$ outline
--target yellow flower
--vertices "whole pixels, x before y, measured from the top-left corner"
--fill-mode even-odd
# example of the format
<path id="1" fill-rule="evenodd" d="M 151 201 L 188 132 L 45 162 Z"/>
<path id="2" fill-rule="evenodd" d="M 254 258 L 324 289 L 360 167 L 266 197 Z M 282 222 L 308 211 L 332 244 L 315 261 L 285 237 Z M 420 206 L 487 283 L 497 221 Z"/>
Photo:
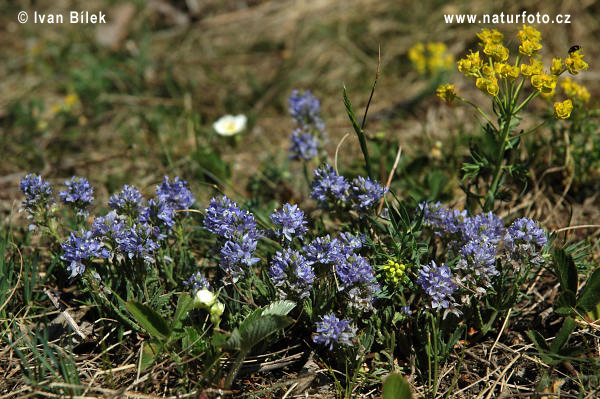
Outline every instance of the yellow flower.
<path id="1" fill-rule="evenodd" d="M 541 92 L 540 95 L 543 98 L 547 100 L 550 100 L 554 98 L 556 94 L 556 90 L 554 89 L 553 89 L 549 92 Z"/>
<path id="2" fill-rule="evenodd" d="M 517 78 L 519 74 L 519 69 L 517 66 L 513 66 L 509 64 L 503 63 L 495 63 L 494 66 L 495 69 L 501 77 L 506 79 L 508 78 L 513 80 Z"/>
<path id="3" fill-rule="evenodd" d="M 479 53 L 478 51 L 474 53 L 472 52 L 465 57 L 467 58 L 462 59 L 457 62 L 459 71 L 468 76 L 478 76 L 477 72 L 481 69 L 483 65 L 483 60 L 479 57 Z"/>
<path id="4" fill-rule="evenodd" d="M 399 282 L 401 282 L 405 274 L 406 265 L 397 263 L 393 260 L 389 260 L 382 268 L 385 274 L 385 277 L 388 282 L 396 284 Z"/>
<path id="5" fill-rule="evenodd" d="M 450 84 L 446 84 L 438 87 L 436 91 L 437 96 L 438 96 L 447 102 L 450 103 L 456 98 L 456 94 L 454 85 Z"/>
<path id="6" fill-rule="evenodd" d="M 554 75 L 558 76 L 563 70 L 563 63 L 561 58 L 553 58 L 552 63 L 551 70 L 551 74 Z"/>
<path id="7" fill-rule="evenodd" d="M 536 75 L 531 76 L 531 82 L 532 86 L 536 88 L 540 93 L 545 94 L 549 94 L 555 90 L 558 78 L 554 76 L 543 73 Z"/>
<path id="8" fill-rule="evenodd" d="M 571 78 L 565 78 L 561 84 L 561 86 L 568 97 L 574 100 L 578 100 L 582 102 L 588 102 L 590 98 L 590 94 L 588 90 L 584 87 L 572 81 Z"/>
<path id="9" fill-rule="evenodd" d="M 478 78 L 476 81 L 476 86 L 485 93 L 495 96 L 498 94 L 499 90 L 499 86 L 497 82 L 497 80 L 494 76 L 494 78 Z"/>
<path id="10" fill-rule="evenodd" d="M 503 34 L 499 32 L 499 31 L 495 29 L 491 30 L 485 28 L 478 34 L 477 35 L 479 39 L 481 39 L 482 43 L 480 43 L 484 46 L 488 43 L 500 44 L 502 42 L 503 38 Z"/>
<path id="11" fill-rule="evenodd" d="M 537 42 L 541 41 L 541 33 L 537 30 L 531 26 L 523 25 L 523 30 L 519 31 L 517 35 L 521 41 L 521 42 L 530 41 Z"/>
<path id="12" fill-rule="evenodd" d="M 555 102 L 554 105 L 555 111 L 555 115 L 560 119 L 565 119 L 569 118 L 573 107 L 572 101 L 569 99 L 562 102 Z"/>
<path id="13" fill-rule="evenodd" d="M 529 56 L 531 56 L 536 52 L 542 48 L 542 45 L 538 42 L 530 40 L 524 40 L 519 47 L 519 52 L 524 55 Z"/>
<path id="14" fill-rule="evenodd" d="M 578 71 L 588 69 L 588 65 L 583 59 L 584 56 L 581 49 L 568 54 L 570 55 L 565 59 L 565 64 L 566 68 L 570 73 L 574 75 L 578 73 Z"/>
<path id="15" fill-rule="evenodd" d="M 419 74 L 425 74 L 426 70 L 426 66 L 425 47 L 422 43 L 417 43 L 409 49 L 408 53 L 408 57 Z"/>
<path id="16" fill-rule="evenodd" d="M 481 71 L 483 76 L 487 78 L 491 78 L 495 77 L 496 72 L 497 71 L 493 68 L 488 64 L 487 64 L 485 65 L 484 65 Z"/>
<path id="17" fill-rule="evenodd" d="M 76 93 L 69 93 L 63 100 L 64 102 L 67 107 L 70 107 L 79 101 L 78 97 Z"/>
<path id="18" fill-rule="evenodd" d="M 493 57 L 497 61 L 506 61 L 509 56 L 509 50 L 500 43 L 487 42 L 485 45 L 483 52 L 487 55 Z"/>
<path id="19" fill-rule="evenodd" d="M 525 76 L 530 76 L 540 74 L 543 70 L 543 64 L 537 59 L 533 58 L 531 59 L 530 60 L 530 64 L 521 64 L 521 73 Z"/>

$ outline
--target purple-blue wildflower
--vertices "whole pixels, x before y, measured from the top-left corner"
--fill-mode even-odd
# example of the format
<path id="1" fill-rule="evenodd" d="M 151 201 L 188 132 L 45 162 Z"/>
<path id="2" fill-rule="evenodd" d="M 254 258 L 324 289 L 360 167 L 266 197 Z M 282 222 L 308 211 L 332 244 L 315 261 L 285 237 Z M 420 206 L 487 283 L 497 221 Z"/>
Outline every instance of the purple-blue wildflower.
<path id="1" fill-rule="evenodd" d="M 362 212 L 367 212 L 377 205 L 383 197 L 388 191 L 387 187 L 383 187 L 379 182 L 371 180 L 369 177 L 366 178 L 359 176 L 353 180 L 351 184 L 351 193 L 350 200 L 351 198 L 353 208 Z"/>
<path id="2" fill-rule="evenodd" d="M 303 247 L 303 251 L 307 259 L 314 264 L 318 263 L 323 264 L 330 264 L 341 255 L 342 251 L 339 239 L 333 239 L 328 235 L 316 238 L 310 243 Z"/>
<path id="3" fill-rule="evenodd" d="M 182 283 L 191 289 L 194 294 L 199 290 L 204 289 L 211 290 L 210 284 L 208 280 L 202 273 L 198 271 L 191 276 Z"/>
<path id="4" fill-rule="evenodd" d="M 176 176 L 174 180 L 170 181 L 168 176 L 165 176 L 161 184 L 156 189 L 156 194 L 160 201 L 169 204 L 171 208 L 176 210 L 187 209 L 191 207 L 195 200 L 193 193 L 189 189 L 187 181 L 183 180 Z"/>
<path id="5" fill-rule="evenodd" d="M 483 235 L 479 237 L 469 241 L 459 249 L 459 254 L 460 258 L 455 267 L 459 272 L 457 277 L 461 283 L 467 286 L 473 290 L 477 296 L 483 296 L 486 292 L 486 287 L 491 286 L 491 279 L 498 274 L 495 264 L 496 256 L 496 246 L 487 236 Z"/>
<path id="6" fill-rule="evenodd" d="M 256 232 L 256 221 L 251 213 L 240 208 L 226 196 L 220 198 L 212 198 L 205 214 L 203 223 L 205 228 L 212 233 L 227 239 L 231 239 L 249 233 Z"/>
<path id="7" fill-rule="evenodd" d="M 117 213 L 135 218 L 137 217 L 142 207 L 143 197 L 137 188 L 126 184 L 123 188 L 121 192 L 113 194 L 109 199 L 109 206 L 117 211 Z"/>
<path id="8" fill-rule="evenodd" d="M 339 280 L 339 289 L 342 291 L 347 291 L 350 306 L 363 310 L 373 310 L 372 304 L 374 300 L 374 296 L 381 288 L 375 278 L 373 269 L 366 258 L 350 253 L 338 257 L 334 264 L 336 274 Z"/>
<path id="9" fill-rule="evenodd" d="M 311 198 L 315 199 L 320 202 L 322 206 L 327 206 L 328 203 L 335 204 L 338 202 L 345 204 L 348 199 L 350 189 L 350 185 L 343 176 L 338 175 L 330 165 L 326 164 L 314 171 L 315 177 L 312 184 L 312 189 Z"/>
<path id="10" fill-rule="evenodd" d="M 282 252 L 278 251 L 272 260 L 271 265 L 269 270 L 269 274 L 275 286 L 279 287 L 282 298 L 291 294 L 300 298 L 304 298 L 308 296 L 315 278 L 314 271 L 312 267 L 312 263 L 297 251 L 285 248 Z"/>
<path id="11" fill-rule="evenodd" d="M 522 218 L 514 221 L 510 227 L 508 227 L 504 238 L 505 247 L 508 253 L 509 258 L 521 262 L 530 261 L 536 263 L 542 262 L 542 259 L 539 255 L 539 251 L 547 244 L 547 239 L 543 230 L 532 220 L 528 218 Z"/>
<path id="12" fill-rule="evenodd" d="M 406 305 L 407 306 L 403 306 L 399 309 L 407 316 L 410 316 L 412 313 L 412 309 L 411 311 L 410 306 Z"/>
<path id="13" fill-rule="evenodd" d="M 356 336 L 357 327 L 353 325 L 351 320 L 338 318 L 331 312 L 330 314 L 324 315 L 319 322 L 316 322 L 316 334 L 313 335 L 313 342 L 324 345 L 329 348 L 330 352 L 334 348 L 334 344 L 341 344 L 349 346 L 353 346 L 354 345 L 352 341 Z"/>
<path id="14" fill-rule="evenodd" d="M 504 225 L 501 218 L 500 218 L 490 211 L 489 213 L 464 218 L 464 223 L 460 226 L 464 242 L 475 239 L 486 237 L 493 243 L 496 244 L 502 240 L 504 233 Z"/>
<path id="15" fill-rule="evenodd" d="M 105 248 L 99 238 L 96 237 L 92 231 L 82 230 L 76 233 L 71 231 L 69 238 L 61 244 L 63 250 L 63 254 L 60 259 L 70 262 L 67 268 L 70 273 L 70 277 L 72 278 L 78 275 L 82 275 L 85 270 L 85 266 L 84 262 L 92 260 L 94 258 L 108 258 L 110 255 L 109 251 Z"/>
<path id="16" fill-rule="evenodd" d="M 124 216 L 118 215 L 116 211 L 112 210 L 103 217 L 96 217 L 93 223 L 91 232 L 92 231 L 95 237 L 104 237 L 114 240 L 121 235 L 126 226 L 126 221 Z"/>
<path id="17" fill-rule="evenodd" d="M 319 142 L 317 137 L 316 137 L 308 131 L 299 128 L 294 130 L 291 137 L 291 144 L 288 150 L 289 152 L 289 158 L 292 160 L 303 160 L 307 161 L 317 157 Z"/>
<path id="18" fill-rule="evenodd" d="M 156 199 L 152 198 L 148 200 L 147 205 L 140 210 L 140 213 L 138 218 L 139 222 L 151 224 L 155 226 L 162 227 L 168 231 L 175 225 L 175 211 L 172 207 L 172 203 L 170 203 L 161 199 Z"/>
<path id="19" fill-rule="evenodd" d="M 435 309 L 439 308 L 448 309 L 453 305 L 452 294 L 456 291 L 457 287 L 455 283 L 452 280 L 452 276 L 449 268 L 444 264 L 438 267 L 433 259 L 430 265 L 423 265 L 419 271 L 417 282 L 431 298 L 431 308 Z"/>
<path id="20" fill-rule="evenodd" d="M 293 90 L 288 100 L 290 116 L 302 127 L 313 127 L 320 131 L 323 131 L 325 127 L 324 123 L 320 117 L 320 103 L 318 99 L 312 95 L 310 91 L 307 90 L 301 93 L 297 90 Z"/>
<path id="21" fill-rule="evenodd" d="M 64 182 L 67 188 L 67 190 L 59 192 L 59 197 L 64 203 L 72 206 L 78 211 L 78 215 L 87 216 L 89 212 L 85 209 L 90 205 L 91 205 L 94 199 L 94 189 L 86 178 L 74 176 L 71 179 Z"/>
<path id="22" fill-rule="evenodd" d="M 226 241 L 220 251 L 221 259 L 219 265 L 228 277 L 234 282 L 235 282 L 246 274 L 246 269 L 258 262 L 261 259 L 252 255 L 256 249 L 257 241 L 252 234 L 247 234 L 237 239 Z"/>
<path id="23" fill-rule="evenodd" d="M 424 212 L 424 224 L 434 230 L 435 234 L 443 237 L 450 236 L 459 232 L 461 232 L 464 222 L 467 217 L 467 212 L 454 209 L 448 209 L 439 202 L 433 204 L 422 202 L 424 203 L 419 204 L 419 209 Z"/>
<path id="24" fill-rule="evenodd" d="M 283 236 L 286 240 L 291 241 L 295 237 L 302 238 L 307 229 L 306 225 L 307 221 L 305 220 L 304 213 L 296 204 L 292 205 L 288 203 L 283 206 L 281 210 L 273 212 L 270 217 L 274 224 L 280 226 L 280 229 L 276 230 L 276 235 L 279 237 Z"/>
<path id="25" fill-rule="evenodd" d="M 124 256 L 129 259 L 133 259 L 135 258 L 142 259 L 148 263 L 155 263 L 154 253 L 159 247 L 158 241 L 164 238 L 157 227 L 144 223 L 137 223 L 130 227 L 122 230 L 122 231 L 116 239 L 119 249 Z"/>
<path id="26" fill-rule="evenodd" d="M 52 185 L 47 181 L 43 180 L 41 176 L 33 173 L 30 173 L 20 180 L 20 188 L 25 195 L 25 199 L 23 202 L 23 208 L 27 210 L 33 216 L 38 210 L 46 208 L 54 203 Z"/>
<path id="27" fill-rule="evenodd" d="M 366 236 L 364 235 L 356 236 L 348 232 L 344 232 L 340 234 L 339 239 L 342 248 L 341 252 L 344 254 L 348 254 L 353 253 L 357 251 L 363 247 L 366 242 Z"/>

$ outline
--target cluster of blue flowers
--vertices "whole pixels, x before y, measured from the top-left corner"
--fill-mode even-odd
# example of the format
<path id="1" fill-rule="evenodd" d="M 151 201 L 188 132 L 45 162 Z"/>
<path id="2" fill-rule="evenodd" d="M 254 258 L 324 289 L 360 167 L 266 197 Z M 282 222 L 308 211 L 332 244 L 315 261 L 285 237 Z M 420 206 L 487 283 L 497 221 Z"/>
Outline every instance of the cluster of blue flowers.
<path id="1" fill-rule="evenodd" d="M 276 232 L 277 237 L 283 237 L 285 240 L 292 241 L 293 237 L 297 237 L 301 239 L 307 231 L 306 222 L 303 211 L 299 209 L 297 205 L 285 204 L 282 209 L 271 214 L 270 217 L 274 224 L 275 224 L 281 227 Z"/>
<path id="2" fill-rule="evenodd" d="M 288 100 L 290 114 L 299 127 L 292 132 L 291 143 L 289 149 L 290 159 L 295 160 L 310 160 L 318 156 L 319 146 L 319 139 L 324 137 L 325 124 L 320 116 L 320 103 L 318 99 L 311 94 L 308 90 L 302 93 L 297 90 L 294 90 Z"/>
<path id="3" fill-rule="evenodd" d="M 313 335 L 313 342 L 327 346 L 329 350 L 334 350 L 334 344 L 341 344 L 349 346 L 354 346 L 352 341 L 356 336 L 357 327 L 352 324 L 351 320 L 337 318 L 333 312 L 322 317 L 320 322 L 316 322 L 316 334 Z"/>
<path id="4" fill-rule="evenodd" d="M 282 251 L 278 251 L 272 260 L 271 265 L 269 270 L 269 274 L 275 286 L 280 288 L 281 297 L 284 298 L 290 296 L 302 299 L 309 296 L 313 284 L 315 279 L 315 274 L 312 266 L 313 262 L 309 261 L 301 254 L 297 251 L 287 248 Z"/>
<path id="5" fill-rule="evenodd" d="M 207 278 L 200 272 L 196 272 L 187 280 L 182 283 L 190 288 L 193 294 L 203 289 L 212 290 L 211 286 Z"/>
<path id="6" fill-rule="evenodd" d="M 354 179 L 349 183 L 343 176 L 338 175 L 330 165 L 326 164 L 314 171 L 315 177 L 312 184 L 312 189 L 311 198 L 316 199 L 322 207 L 337 209 L 351 208 L 363 215 L 376 208 L 382 198 L 388 191 L 387 187 L 382 186 L 379 182 L 359 176 Z"/>
<path id="7" fill-rule="evenodd" d="M 450 259 L 455 256 L 459 258 L 453 267 L 454 274 L 444 265 L 445 269 L 426 267 L 421 270 L 420 281 L 426 284 L 419 283 L 432 298 L 432 307 L 452 308 L 455 304 L 450 297 L 455 291 L 450 284 L 428 284 L 427 281 L 434 277 L 449 282 L 451 278 L 477 297 L 483 296 L 491 285 L 493 277 L 499 274 L 497 267 L 504 260 L 513 264 L 516 271 L 524 263 L 541 263 L 540 252 L 547 242 L 546 234 L 533 220 L 525 218 L 517 220 L 509 227 L 505 228 L 502 219 L 491 212 L 469 217 L 466 212 L 444 207 L 439 202 L 434 204 L 421 203 L 418 210 L 423 213 L 425 225 L 433 230 L 446 244 Z M 462 303 L 468 302 L 470 295 L 465 294 L 461 298 Z M 504 240 L 504 246 L 500 245 Z"/>
<path id="8" fill-rule="evenodd" d="M 223 196 L 219 198 L 212 198 L 204 216 L 204 228 L 221 238 L 222 244 L 220 252 L 220 267 L 226 275 L 228 282 L 235 282 L 240 278 L 246 275 L 247 269 L 260 260 L 253 255 L 261 234 L 257 229 L 254 217 L 250 212 L 243 210 L 227 197 Z"/>
<path id="9" fill-rule="evenodd" d="M 186 182 L 177 177 L 171 182 L 167 176 L 156 189 L 156 197 L 150 199 L 144 205 L 144 197 L 136 187 L 125 185 L 121 191 L 111 196 L 108 204 L 114 210 L 102 217 L 96 217 L 90 229 L 71 233 L 68 239 L 61 244 L 63 251 L 61 258 L 68 263 L 67 268 L 72 278 L 82 274 L 87 264 L 95 258 L 107 258 L 114 257 L 147 263 L 155 263 L 155 252 L 175 224 L 177 210 L 189 208 L 194 203 L 194 197 Z M 30 174 L 21 180 L 21 187 L 26 197 L 23 205 L 33 216 L 41 209 L 45 209 L 54 202 L 51 185 L 35 174 Z M 66 189 L 58 193 L 61 201 L 75 209 L 79 215 L 88 216 L 88 208 L 92 203 L 94 190 L 87 179 L 75 176 L 65 182 Z"/>
<path id="10" fill-rule="evenodd" d="M 70 180 L 65 181 L 64 183 L 67 188 L 66 190 L 59 192 L 59 199 L 66 204 L 73 206 L 77 211 L 78 215 L 84 216 L 88 215 L 87 207 L 93 203 L 94 197 L 94 189 L 86 178 L 73 176 Z"/>
<path id="11" fill-rule="evenodd" d="M 449 309 L 453 303 L 452 295 L 457 288 L 456 284 L 451 279 L 452 276 L 449 268 L 445 264 L 438 267 L 433 260 L 430 265 L 425 265 L 420 268 L 417 282 L 431 298 L 431 302 L 430 307 L 434 309 Z"/>
<path id="12" fill-rule="evenodd" d="M 47 210 L 49 206 L 54 203 L 53 192 L 52 186 L 49 182 L 42 179 L 42 177 L 34 173 L 30 173 L 23 178 L 20 182 L 20 188 L 25 195 L 25 199 L 22 204 L 23 208 L 29 213 L 31 217 L 37 216 L 39 212 Z"/>

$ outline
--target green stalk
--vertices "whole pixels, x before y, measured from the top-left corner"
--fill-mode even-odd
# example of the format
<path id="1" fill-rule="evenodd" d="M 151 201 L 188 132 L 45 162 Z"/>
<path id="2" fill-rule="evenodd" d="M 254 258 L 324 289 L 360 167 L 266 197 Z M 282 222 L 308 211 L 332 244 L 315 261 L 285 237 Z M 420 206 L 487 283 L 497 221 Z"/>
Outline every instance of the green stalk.
<path id="1" fill-rule="evenodd" d="M 493 180 L 485 200 L 483 211 L 486 212 L 492 210 L 494 201 L 496 196 L 498 185 L 502 174 L 504 154 L 506 149 L 506 144 L 508 140 L 508 136 L 510 132 L 510 122 L 512 118 L 513 113 L 509 111 L 506 121 L 504 122 L 502 134 L 502 141 L 495 168 Z"/>
<path id="2" fill-rule="evenodd" d="M 236 376 L 244 360 L 248 353 L 248 350 L 241 350 L 232 367 L 225 381 L 224 386 L 225 389 L 229 389 L 231 387 L 232 383 Z"/>

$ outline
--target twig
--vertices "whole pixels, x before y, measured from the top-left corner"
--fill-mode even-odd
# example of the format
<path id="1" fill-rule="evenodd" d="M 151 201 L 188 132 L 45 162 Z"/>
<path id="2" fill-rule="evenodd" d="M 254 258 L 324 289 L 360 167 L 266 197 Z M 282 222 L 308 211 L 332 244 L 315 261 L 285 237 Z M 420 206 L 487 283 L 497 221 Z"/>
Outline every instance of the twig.
<path id="1" fill-rule="evenodd" d="M 340 148 L 342 144 L 345 140 L 350 134 L 351 133 L 346 133 L 339 142 L 336 148 L 334 160 L 334 167 L 336 174 L 340 175 L 339 174 L 338 169 L 338 153 Z"/>
<path id="2" fill-rule="evenodd" d="M 388 177 L 388 179 L 386 183 L 386 188 L 389 190 L 394 175 L 400 159 L 402 150 L 401 146 L 399 146 L 398 149 L 394 163 L 391 171 Z M 383 196 L 380 202 L 377 214 L 379 215 L 381 213 L 384 202 Z"/>
<path id="3" fill-rule="evenodd" d="M 87 337 L 81 330 L 64 305 L 61 305 L 58 299 L 58 297 L 45 287 L 44 292 L 49 298 L 53 304 L 61 313 L 65 319 L 72 328 L 84 341 Z"/>

